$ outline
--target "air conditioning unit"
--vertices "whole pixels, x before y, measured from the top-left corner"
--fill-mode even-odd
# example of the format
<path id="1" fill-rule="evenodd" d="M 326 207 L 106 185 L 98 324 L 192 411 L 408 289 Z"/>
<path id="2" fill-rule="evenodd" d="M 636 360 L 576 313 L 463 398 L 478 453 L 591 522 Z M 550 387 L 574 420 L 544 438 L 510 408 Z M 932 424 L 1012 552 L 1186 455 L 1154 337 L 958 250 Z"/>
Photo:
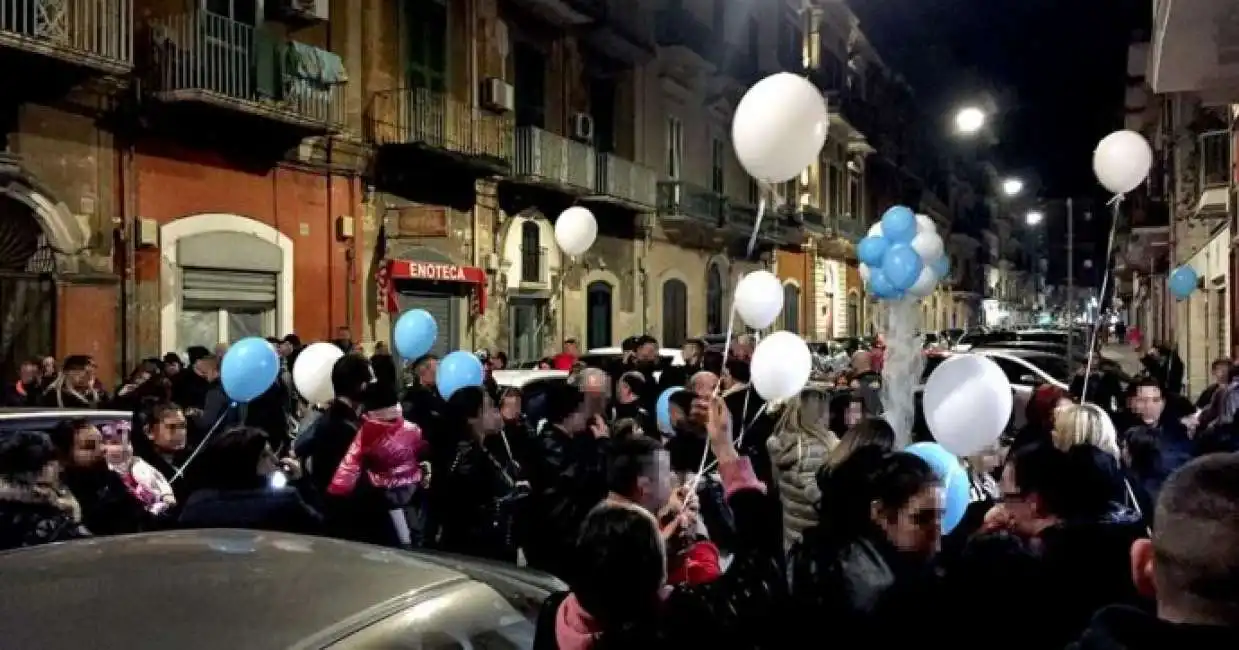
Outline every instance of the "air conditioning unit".
<path id="1" fill-rule="evenodd" d="M 591 115 L 583 113 L 577 113 L 572 116 L 572 138 L 586 142 L 592 142 L 594 137 L 594 122 Z"/>
<path id="2" fill-rule="evenodd" d="M 315 22 L 329 20 L 329 8 L 330 0 L 278 0 L 268 6 L 273 6 L 279 13 L 280 18 Z"/>
<path id="3" fill-rule="evenodd" d="M 503 112 L 511 112 L 514 108 L 515 97 L 513 86 L 500 78 L 491 77 L 484 80 L 482 90 L 482 105 L 491 110 Z"/>

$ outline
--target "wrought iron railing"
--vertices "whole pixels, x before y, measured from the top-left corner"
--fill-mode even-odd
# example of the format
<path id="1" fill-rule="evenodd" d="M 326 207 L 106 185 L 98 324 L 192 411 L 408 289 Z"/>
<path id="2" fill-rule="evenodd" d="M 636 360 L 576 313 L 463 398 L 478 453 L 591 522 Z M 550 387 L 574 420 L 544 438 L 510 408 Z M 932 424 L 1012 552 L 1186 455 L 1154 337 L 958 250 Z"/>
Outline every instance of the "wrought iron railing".
<path id="1" fill-rule="evenodd" d="M 806 204 L 802 204 L 796 208 L 800 218 L 805 225 L 820 229 L 825 227 L 825 215 L 820 209 L 814 206 Z"/>
<path id="2" fill-rule="evenodd" d="M 611 153 L 599 153 L 597 157 L 596 191 L 600 194 L 621 199 L 642 206 L 653 206 L 656 201 L 657 171 Z"/>
<path id="3" fill-rule="evenodd" d="M 835 236 L 847 240 L 853 243 L 857 242 L 866 235 L 866 226 L 863 220 L 848 214 L 830 216 L 828 223 L 834 235 Z"/>
<path id="4" fill-rule="evenodd" d="M 513 170 L 515 175 L 562 186 L 587 191 L 594 191 L 596 170 L 595 155 L 593 148 L 554 133 L 534 127 L 518 127 L 515 132 L 515 152 Z"/>
<path id="5" fill-rule="evenodd" d="M 541 285 L 549 283 L 549 256 L 547 247 L 538 248 L 523 248 L 521 254 L 521 264 L 520 283 L 525 284 L 532 284 Z"/>
<path id="6" fill-rule="evenodd" d="M 723 225 L 726 201 L 724 197 L 707 189 L 681 181 L 660 181 L 657 186 L 657 211 L 660 217 L 686 218 L 717 226 Z"/>
<path id="7" fill-rule="evenodd" d="M 716 37 L 711 28 L 699 20 L 688 10 L 682 7 L 671 7 L 658 12 L 655 22 L 655 38 L 659 45 L 669 47 L 685 47 L 707 61 L 714 62 L 719 51 L 718 46 L 720 35 Z"/>
<path id="8" fill-rule="evenodd" d="M 472 157 L 483 157 L 510 164 L 513 156 L 513 118 L 509 115 L 501 115 L 479 108 L 441 93 L 422 88 L 403 88 L 377 92 L 372 97 L 370 108 L 370 136 L 376 145 L 415 144 Z"/>
<path id="9" fill-rule="evenodd" d="M 343 124 L 343 83 L 328 83 L 322 79 L 310 79 L 291 73 L 294 53 L 304 47 L 285 40 L 267 31 L 203 10 L 198 11 L 150 20 L 150 35 L 154 67 L 153 90 L 175 100 L 177 95 L 211 95 L 232 100 L 257 110 L 283 112 L 304 120 L 326 124 Z"/>
<path id="10" fill-rule="evenodd" d="M 103 63 L 122 64 L 126 67 L 133 65 L 133 11 L 132 0 L 0 0 L 0 43 L 35 50 L 46 48 L 61 56 L 74 56 L 98 60 Z"/>
<path id="11" fill-rule="evenodd" d="M 1200 186 L 1201 190 L 1217 187 L 1228 187 L 1231 174 L 1230 133 L 1225 130 L 1204 133 L 1199 136 L 1199 148 Z"/>

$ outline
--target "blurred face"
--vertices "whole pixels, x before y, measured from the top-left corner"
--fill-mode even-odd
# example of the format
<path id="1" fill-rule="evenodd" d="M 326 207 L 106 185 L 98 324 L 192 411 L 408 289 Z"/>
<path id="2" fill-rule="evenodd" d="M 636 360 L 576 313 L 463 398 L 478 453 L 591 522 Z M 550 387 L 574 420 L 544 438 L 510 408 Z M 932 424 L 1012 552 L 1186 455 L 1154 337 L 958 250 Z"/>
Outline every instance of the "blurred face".
<path id="1" fill-rule="evenodd" d="M 1161 417 L 1165 405 L 1160 388 L 1153 386 L 1140 386 L 1137 390 L 1134 401 L 1134 409 L 1144 422 L 1151 424 L 1157 422 Z"/>
<path id="2" fill-rule="evenodd" d="M 655 345 L 652 343 L 647 342 L 636 349 L 636 356 L 637 360 L 644 363 L 655 363 L 658 359 L 658 351 Z"/>
<path id="3" fill-rule="evenodd" d="M 73 467 L 88 467 L 104 461 L 104 451 L 102 443 L 102 436 L 98 428 L 94 426 L 86 426 L 76 431 L 70 461 Z"/>
<path id="4" fill-rule="evenodd" d="M 883 510 L 879 504 L 874 504 L 874 518 L 885 533 L 889 541 L 900 551 L 927 559 L 933 556 L 939 549 L 941 538 L 941 529 L 944 504 L 943 492 L 940 486 L 932 485 L 922 490 L 915 495 L 898 511 Z"/>
<path id="5" fill-rule="evenodd" d="M 860 423 L 863 418 L 863 406 L 861 402 L 854 402 L 849 403 L 844 413 L 844 423 L 848 430 L 850 430 Z"/>
<path id="6" fill-rule="evenodd" d="M 1016 534 L 1029 538 L 1036 536 L 1043 527 L 1036 495 L 1027 493 L 1020 489 L 1016 480 L 1016 472 L 1013 464 L 1008 463 L 1003 469 L 1000 485 L 1002 493 L 1002 506 L 1009 520 L 1010 527 Z"/>
<path id="7" fill-rule="evenodd" d="M 170 377 L 175 375 L 180 372 L 181 368 L 181 364 L 177 362 L 173 361 L 174 362 L 167 362 L 165 365 L 165 374 Z"/>
<path id="8" fill-rule="evenodd" d="M 514 395 L 510 395 L 503 398 L 500 410 L 503 421 L 513 421 L 518 420 L 521 412 L 521 400 L 519 396 Z"/>
<path id="9" fill-rule="evenodd" d="M 576 342 L 571 341 L 563 343 L 562 351 L 567 354 L 574 356 L 579 356 L 579 348 Z"/>
<path id="10" fill-rule="evenodd" d="M 87 368 L 79 368 L 65 371 L 65 380 L 72 388 L 83 389 L 89 388 L 92 384 L 92 378 L 90 372 Z"/>
<path id="11" fill-rule="evenodd" d="M 280 470 L 279 461 L 276 455 L 268 443 L 265 447 L 259 459 L 256 469 L 256 475 L 266 477 L 271 475 Z"/>
<path id="12" fill-rule="evenodd" d="M 1212 369 L 1212 375 L 1215 382 L 1220 384 L 1224 384 L 1228 382 L 1228 378 L 1230 367 L 1228 364 L 1217 364 Z"/>
<path id="13" fill-rule="evenodd" d="M 30 363 L 24 363 L 20 369 L 20 381 L 27 384 L 32 383 L 38 379 L 40 370 L 38 365 Z"/>
<path id="14" fill-rule="evenodd" d="M 489 395 L 484 395 L 482 409 L 480 416 L 482 430 L 486 432 L 496 432 L 503 428 L 503 419 L 500 414 L 499 410 L 491 399 Z"/>
<path id="15" fill-rule="evenodd" d="M 700 353 L 700 351 L 696 345 L 691 343 L 685 343 L 682 347 L 681 351 L 684 361 L 689 364 L 694 363 L 697 359 Z"/>
<path id="16" fill-rule="evenodd" d="M 127 432 L 113 435 L 109 437 L 104 437 L 102 446 L 105 458 L 108 464 L 115 466 L 123 466 L 132 458 L 132 448 L 129 441 Z"/>
<path id="17" fill-rule="evenodd" d="M 44 358 L 42 361 L 42 369 L 44 376 L 50 377 L 56 375 L 57 371 L 57 364 L 55 358 L 50 356 Z"/>
<path id="18" fill-rule="evenodd" d="M 184 449 L 186 444 L 187 424 L 183 413 L 179 410 L 172 410 L 165 413 L 161 419 L 152 425 L 151 434 L 152 442 L 159 451 L 167 453 L 173 453 Z"/>
<path id="19" fill-rule="evenodd" d="M 636 501 L 651 513 L 656 513 L 662 509 L 670 499 L 673 488 L 673 478 L 671 470 L 669 453 L 661 449 L 656 452 L 650 473 L 638 478 Z"/>
<path id="20" fill-rule="evenodd" d="M 435 359 L 431 359 L 426 362 L 417 373 L 419 382 L 424 386 L 436 386 L 435 379 L 439 362 Z"/>
<path id="21" fill-rule="evenodd" d="M 292 344 L 288 342 L 284 341 L 279 344 L 278 348 L 278 352 L 281 356 L 286 357 L 290 355 L 294 350 Z"/>

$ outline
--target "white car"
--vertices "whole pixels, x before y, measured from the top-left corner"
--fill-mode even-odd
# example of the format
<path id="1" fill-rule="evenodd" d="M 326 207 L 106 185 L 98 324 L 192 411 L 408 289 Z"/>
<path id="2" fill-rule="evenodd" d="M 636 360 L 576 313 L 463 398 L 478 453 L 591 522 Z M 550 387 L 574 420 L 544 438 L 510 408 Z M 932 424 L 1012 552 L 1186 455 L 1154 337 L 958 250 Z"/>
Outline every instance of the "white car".
<path id="1" fill-rule="evenodd" d="M 598 361 L 604 360 L 612 357 L 616 359 L 622 357 L 624 351 L 619 347 L 604 347 L 591 349 L 581 356 L 581 360 L 585 362 L 587 365 L 594 366 L 598 365 Z M 684 365 L 681 348 L 661 348 L 659 351 L 659 357 L 667 364 L 673 366 L 680 366 Z"/>
<path id="2" fill-rule="evenodd" d="M 529 384 L 547 381 L 551 382 L 560 381 L 566 381 L 569 373 L 561 370 L 525 369 L 515 369 L 513 370 L 499 370 L 493 371 L 492 376 L 495 381 L 500 387 L 522 389 Z"/>

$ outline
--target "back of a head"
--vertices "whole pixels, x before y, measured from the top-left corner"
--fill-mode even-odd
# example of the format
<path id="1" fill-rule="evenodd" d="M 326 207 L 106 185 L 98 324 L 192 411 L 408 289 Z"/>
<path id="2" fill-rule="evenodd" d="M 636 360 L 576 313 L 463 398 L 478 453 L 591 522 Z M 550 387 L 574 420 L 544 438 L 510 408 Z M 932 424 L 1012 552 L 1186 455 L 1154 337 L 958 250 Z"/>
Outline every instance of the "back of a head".
<path id="1" fill-rule="evenodd" d="M 267 433 L 258 428 L 245 426 L 237 426 L 226 431 L 208 443 L 202 452 L 198 469 L 201 469 L 202 487 L 227 490 L 234 489 L 250 489 L 264 485 L 264 478 L 258 474 L 259 463 L 267 449 L 268 443 Z"/>
<path id="2" fill-rule="evenodd" d="M 395 383 L 379 381 L 368 386 L 364 393 L 363 400 L 363 405 L 366 410 L 376 410 L 388 408 L 399 404 L 399 397 Z"/>
<path id="3" fill-rule="evenodd" d="M 1121 498 L 1124 490 L 1121 473 L 1116 459 L 1106 452 L 1088 444 L 1075 445 L 1065 451 L 1048 442 L 1040 442 L 1013 449 L 1008 456 L 1007 462 L 1015 471 L 1016 482 L 1021 492 L 1037 494 L 1048 513 L 1063 519 L 1083 520 L 1097 518 L 1109 512 L 1114 502 Z"/>
<path id="4" fill-rule="evenodd" d="M 1092 403 L 1066 405 L 1055 414 L 1052 436 L 1054 444 L 1059 450 L 1066 451 L 1077 445 L 1091 445 L 1116 457 L 1119 455 L 1116 431 L 1108 415 L 1099 407 Z"/>
<path id="5" fill-rule="evenodd" d="M 545 418 L 552 424 L 561 424 L 581 407 L 584 400 L 584 395 L 579 387 L 566 383 L 551 384 L 545 392 Z"/>
<path id="6" fill-rule="evenodd" d="M 373 373 L 369 361 L 361 355 L 350 353 L 346 353 L 337 360 L 333 366 L 331 378 L 334 395 L 354 400 L 360 400 L 363 395 L 365 386 L 373 380 Z"/>
<path id="7" fill-rule="evenodd" d="M 1157 502 L 1153 535 L 1155 577 L 1159 605 L 1172 607 L 1182 615 L 1219 625 L 1239 626 L 1239 478 L 1239 453 L 1205 455 L 1188 463 L 1171 475 L 1162 488 Z"/>
<path id="8" fill-rule="evenodd" d="M 56 459 L 56 449 L 47 435 L 40 432 L 18 431 L 0 437 L 0 475 L 13 482 L 32 483 L 37 479 L 40 472 L 50 463 Z"/>
<path id="9" fill-rule="evenodd" d="M 657 468 L 657 455 L 664 450 L 656 440 L 642 436 L 631 436 L 613 442 L 607 452 L 606 465 L 606 478 L 608 491 L 629 498 L 633 497 L 639 479 L 643 476 L 650 476 Z"/>
<path id="10" fill-rule="evenodd" d="M 579 603 L 601 626 L 603 639 L 610 635 L 620 636 L 653 618 L 659 606 L 659 592 L 666 578 L 666 566 L 664 542 L 651 515 L 638 507 L 604 502 L 592 510 L 583 521 L 576 549 L 576 564 L 571 587 Z M 619 647 L 611 642 L 606 647 Z"/>
<path id="11" fill-rule="evenodd" d="M 852 455 L 828 473 L 822 486 L 822 516 L 831 535 L 840 538 L 850 538 L 870 529 L 872 506 L 876 503 L 887 509 L 897 509 L 926 487 L 936 482 L 937 478 L 932 469 L 925 461 L 912 454 L 888 451 L 877 446 L 869 445 L 856 450 Z"/>
<path id="12" fill-rule="evenodd" d="M 464 386 L 453 392 L 448 399 L 446 413 L 453 426 L 459 428 L 459 434 L 468 438 L 468 421 L 478 417 L 481 413 L 485 400 L 485 391 L 479 386 Z"/>

